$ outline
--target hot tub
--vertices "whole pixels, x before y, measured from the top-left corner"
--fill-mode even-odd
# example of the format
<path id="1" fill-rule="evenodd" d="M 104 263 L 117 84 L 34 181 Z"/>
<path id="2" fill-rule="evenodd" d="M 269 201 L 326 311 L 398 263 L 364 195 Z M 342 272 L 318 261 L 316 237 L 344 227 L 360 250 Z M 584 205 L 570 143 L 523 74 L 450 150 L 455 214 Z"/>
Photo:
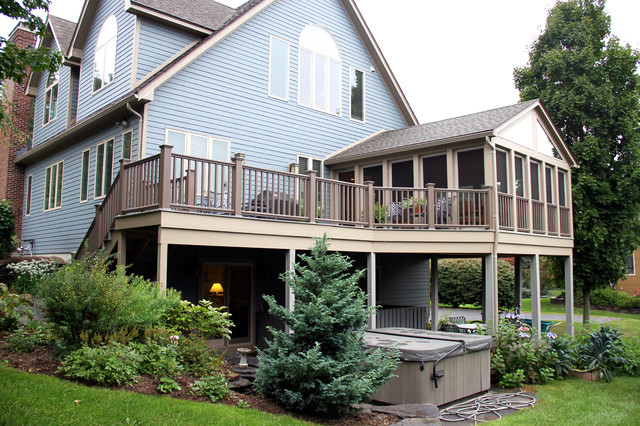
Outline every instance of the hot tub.
<path id="1" fill-rule="evenodd" d="M 366 346 L 374 348 L 396 347 L 400 352 L 401 362 L 395 372 L 396 377 L 392 378 L 372 396 L 373 400 L 391 404 L 431 403 L 438 406 L 490 389 L 490 360 L 491 336 L 469 334 L 449 333 L 403 328 L 383 328 L 365 332 L 364 338 Z"/>

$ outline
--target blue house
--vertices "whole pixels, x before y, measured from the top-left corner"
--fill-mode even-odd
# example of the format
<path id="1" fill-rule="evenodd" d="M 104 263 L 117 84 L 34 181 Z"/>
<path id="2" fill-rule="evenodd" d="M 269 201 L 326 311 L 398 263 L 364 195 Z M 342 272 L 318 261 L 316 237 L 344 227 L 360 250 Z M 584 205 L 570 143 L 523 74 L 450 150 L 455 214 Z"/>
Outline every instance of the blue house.
<path id="1" fill-rule="evenodd" d="M 540 102 L 534 101 L 420 126 L 415 116 L 353 0 L 251 0 L 235 10 L 211 0 L 173 2 L 162 0 L 86 0 L 78 24 L 49 16 L 51 36 L 40 41 L 64 53 L 64 66 L 56 73 L 32 73 L 27 92 L 36 98 L 33 146 L 16 160 L 26 168 L 23 239 L 35 241 L 34 253 L 71 256 L 102 247 L 118 254 L 118 263 L 130 265 L 130 271 L 178 289 L 190 300 L 206 298 L 229 307 L 236 325 L 231 340 L 218 345 L 259 344 L 272 320 L 260 298 L 266 292 L 291 305 L 292 297 L 278 278 L 312 242 L 312 238 L 327 232 L 335 249 L 344 252 L 368 270 L 366 286 L 372 304 L 383 305 L 370 327 L 397 325 L 425 328 L 430 299 L 431 316 L 437 319 L 437 259 L 441 257 L 482 257 L 486 265 L 485 318 L 497 319 L 497 256 L 531 256 L 535 270 L 540 254 L 565 257 L 570 288 L 572 240 L 570 174 L 575 162 Z"/>

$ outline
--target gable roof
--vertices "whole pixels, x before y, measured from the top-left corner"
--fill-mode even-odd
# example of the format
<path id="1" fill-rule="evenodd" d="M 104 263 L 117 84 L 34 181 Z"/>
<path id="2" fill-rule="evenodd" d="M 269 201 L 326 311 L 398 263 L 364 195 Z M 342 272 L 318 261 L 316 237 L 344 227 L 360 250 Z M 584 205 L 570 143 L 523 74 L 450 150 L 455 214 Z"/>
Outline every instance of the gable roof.
<path id="1" fill-rule="evenodd" d="M 58 50 L 65 54 L 71 41 L 76 25 L 76 23 L 50 14 L 47 18 L 46 24 L 49 30 L 49 34 L 41 39 L 37 47 L 50 45 L 53 40 L 56 43 Z M 37 92 L 37 87 L 41 77 L 42 72 L 36 72 L 34 71 L 30 74 L 26 88 L 27 95 L 31 96 L 35 96 Z"/>
<path id="2" fill-rule="evenodd" d="M 242 25 L 277 0 L 249 0 L 237 9 L 233 15 L 216 31 L 168 64 L 154 75 L 142 81 L 136 90 L 138 96 L 143 99 L 151 100 L 155 89 L 159 87 Z M 395 102 L 407 125 L 414 126 L 418 124 L 417 118 L 407 100 L 372 34 L 353 0 L 339 0 L 353 24 L 387 88 Z"/>
<path id="3" fill-rule="evenodd" d="M 460 140 L 493 136 L 503 127 L 534 108 L 540 108 L 541 115 L 545 116 L 548 124 L 554 129 L 556 140 L 563 146 L 559 147 L 575 165 L 574 160 L 559 134 L 549 119 L 539 100 L 535 99 L 508 106 L 420 125 L 404 129 L 381 132 L 357 142 L 330 155 L 325 160 L 325 164 L 330 165 L 375 156 L 421 148 L 439 144 L 447 141 Z"/>
<path id="4" fill-rule="evenodd" d="M 66 53 L 68 48 L 76 26 L 76 23 L 53 15 L 49 15 L 48 19 L 52 34 L 61 52 Z"/>

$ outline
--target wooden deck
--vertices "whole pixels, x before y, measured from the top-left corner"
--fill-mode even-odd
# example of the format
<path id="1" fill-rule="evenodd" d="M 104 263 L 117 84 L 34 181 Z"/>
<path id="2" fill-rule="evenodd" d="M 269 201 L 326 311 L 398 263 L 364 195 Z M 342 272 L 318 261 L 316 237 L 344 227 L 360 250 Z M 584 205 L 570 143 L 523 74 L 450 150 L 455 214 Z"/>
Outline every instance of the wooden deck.
<path id="1" fill-rule="evenodd" d="M 478 190 L 466 189 L 435 188 L 431 183 L 425 188 L 398 188 L 373 186 L 373 181 L 359 184 L 317 177 L 315 171 L 299 174 L 264 169 L 245 165 L 243 154 L 237 154 L 232 162 L 221 162 L 172 153 L 170 146 L 163 145 L 159 154 L 131 163 L 122 159 L 120 171 L 102 204 L 96 211 L 96 216 L 85 238 L 87 250 L 94 251 L 100 247 L 113 226 L 116 217 L 151 211 L 175 211 L 252 218 L 268 218 L 283 221 L 317 223 L 349 227 L 375 229 L 453 230 L 493 230 L 493 212 L 498 209 L 498 226 L 501 231 L 555 237 L 572 237 L 570 208 L 501 193 L 497 193 L 497 201 L 491 186 Z M 85 251 L 84 241 L 79 254 Z"/>

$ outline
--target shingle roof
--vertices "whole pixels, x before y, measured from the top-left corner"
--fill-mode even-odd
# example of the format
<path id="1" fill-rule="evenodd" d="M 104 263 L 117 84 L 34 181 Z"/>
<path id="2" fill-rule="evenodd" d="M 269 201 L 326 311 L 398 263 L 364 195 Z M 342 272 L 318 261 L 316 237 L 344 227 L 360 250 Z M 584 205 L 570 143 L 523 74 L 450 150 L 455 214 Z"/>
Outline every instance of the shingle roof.
<path id="1" fill-rule="evenodd" d="M 181 0 L 132 0 L 131 3 L 146 7 L 194 24 L 213 30 L 217 30 L 221 28 L 226 21 L 236 12 L 236 10 L 213 0 L 191 0 L 187 1 Z"/>
<path id="2" fill-rule="evenodd" d="M 57 47 L 64 53 L 66 53 L 74 33 L 76 23 L 68 20 L 51 15 L 49 15 L 49 21 L 52 27 L 56 38 L 57 42 L 61 45 Z"/>
<path id="3" fill-rule="evenodd" d="M 326 159 L 325 163 L 330 164 L 354 158 L 382 154 L 387 151 L 411 147 L 419 145 L 423 146 L 449 139 L 486 133 L 492 131 L 539 100 L 531 100 L 513 105 L 449 119 L 434 122 L 397 130 L 387 131 L 376 134 L 353 145 L 331 155 Z"/>

